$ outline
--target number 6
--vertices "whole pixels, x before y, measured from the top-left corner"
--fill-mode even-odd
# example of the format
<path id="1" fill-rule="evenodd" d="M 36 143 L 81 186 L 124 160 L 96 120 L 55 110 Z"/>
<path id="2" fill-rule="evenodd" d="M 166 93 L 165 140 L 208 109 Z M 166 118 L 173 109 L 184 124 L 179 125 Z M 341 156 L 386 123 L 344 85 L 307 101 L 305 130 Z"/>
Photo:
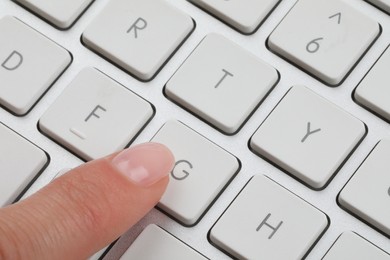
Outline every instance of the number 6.
<path id="1" fill-rule="evenodd" d="M 306 49 L 309 53 L 314 53 L 318 51 L 320 47 L 319 43 L 317 42 L 324 39 L 322 38 L 318 38 L 316 39 L 315 39 L 311 41 L 307 44 Z"/>

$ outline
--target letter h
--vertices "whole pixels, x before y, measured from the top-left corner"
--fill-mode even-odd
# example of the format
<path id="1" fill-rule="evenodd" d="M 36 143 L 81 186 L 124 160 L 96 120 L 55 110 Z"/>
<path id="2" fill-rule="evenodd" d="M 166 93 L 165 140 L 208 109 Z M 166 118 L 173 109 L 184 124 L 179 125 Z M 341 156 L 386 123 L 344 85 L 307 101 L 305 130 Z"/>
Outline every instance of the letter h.
<path id="1" fill-rule="evenodd" d="M 257 233 L 264 225 L 269 227 L 269 228 L 273 230 L 271 234 L 269 235 L 268 239 L 271 239 L 273 236 L 277 231 L 283 223 L 283 221 L 282 221 L 275 227 L 274 227 L 267 223 L 267 221 L 271 215 L 270 212 L 266 217 L 260 224 L 256 229 Z"/>

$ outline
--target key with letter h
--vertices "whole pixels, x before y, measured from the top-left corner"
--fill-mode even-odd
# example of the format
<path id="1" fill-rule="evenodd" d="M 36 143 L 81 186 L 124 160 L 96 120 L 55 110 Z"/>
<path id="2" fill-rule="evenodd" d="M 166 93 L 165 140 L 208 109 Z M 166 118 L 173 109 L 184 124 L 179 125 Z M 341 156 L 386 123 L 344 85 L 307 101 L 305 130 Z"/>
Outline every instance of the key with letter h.
<path id="1" fill-rule="evenodd" d="M 255 176 L 248 183 L 225 212 L 214 225 L 209 233 L 209 237 L 212 244 L 226 252 L 235 258 L 242 259 L 271 259 L 275 260 L 294 259 L 302 259 L 325 231 L 329 223 L 326 215 L 268 178 L 264 176 Z"/>

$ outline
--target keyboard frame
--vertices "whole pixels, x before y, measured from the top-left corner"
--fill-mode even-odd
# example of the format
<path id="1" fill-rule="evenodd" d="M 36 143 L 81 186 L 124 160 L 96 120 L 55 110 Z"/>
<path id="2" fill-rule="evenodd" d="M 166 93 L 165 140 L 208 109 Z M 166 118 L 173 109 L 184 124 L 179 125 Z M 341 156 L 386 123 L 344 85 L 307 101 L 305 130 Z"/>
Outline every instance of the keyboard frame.
<path id="1" fill-rule="evenodd" d="M 305 259 L 321 259 L 343 231 L 353 231 L 389 253 L 390 249 L 389 239 L 339 207 L 336 202 L 337 195 L 380 139 L 390 139 L 390 124 L 376 116 L 353 101 L 352 93 L 361 80 L 389 45 L 390 41 L 390 16 L 372 5 L 362 0 L 348 0 L 349 4 L 376 20 L 382 27 L 382 33 L 373 45 L 339 87 L 333 88 L 327 86 L 298 68 L 270 52 L 266 45 L 267 38 L 295 3 L 296 0 L 282 0 L 253 35 L 243 35 L 202 10 L 186 0 L 168 0 L 175 6 L 192 17 L 197 25 L 194 31 L 151 82 L 141 82 L 84 47 L 80 38 L 85 29 L 104 7 L 109 0 L 94 1 L 87 10 L 69 30 L 61 31 L 10 0 L 2 0 L 0 4 L 0 16 L 13 15 L 71 52 L 73 56 L 73 62 L 70 66 L 27 115 L 23 117 L 16 117 L 5 110 L 0 108 L 0 121 L 50 154 L 51 162 L 27 193 L 27 196 L 49 182 L 61 169 L 75 167 L 82 163 L 81 160 L 39 132 L 37 123 L 42 115 L 80 71 L 86 67 L 95 67 L 153 104 L 156 109 L 156 115 L 135 140 L 133 144 L 149 141 L 155 135 L 165 122 L 171 119 L 179 120 L 239 158 L 242 164 L 241 170 L 196 226 L 190 228 L 182 226 L 157 209 L 153 210 L 119 240 L 103 259 L 118 259 L 141 231 L 150 223 L 155 223 L 166 230 L 210 259 L 229 259 L 229 257 L 208 242 L 207 235 L 213 225 L 253 175 L 264 174 L 327 214 L 331 220 L 330 227 Z M 286 93 L 294 85 L 305 85 L 326 99 L 340 106 L 364 122 L 368 128 L 368 134 L 326 188 L 321 191 L 314 191 L 251 152 L 248 146 L 248 141 L 257 129 Z M 237 43 L 277 69 L 281 76 L 280 81 L 237 134 L 228 137 L 167 99 L 163 93 L 164 85 L 207 34 L 212 32 L 217 32 Z"/>

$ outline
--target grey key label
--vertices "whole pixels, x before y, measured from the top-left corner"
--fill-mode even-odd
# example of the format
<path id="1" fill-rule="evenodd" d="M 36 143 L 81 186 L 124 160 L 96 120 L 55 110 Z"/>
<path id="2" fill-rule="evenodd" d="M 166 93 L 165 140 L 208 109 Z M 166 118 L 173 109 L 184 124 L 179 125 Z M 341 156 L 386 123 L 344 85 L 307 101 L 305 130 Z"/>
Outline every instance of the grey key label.
<path id="1" fill-rule="evenodd" d="M 91 117 L 95 117 L 99 119 L 100 119 L 100 117 L 97 113 L 98 110 L 103 110 L 101 111 L 107 112 L 107 110 L 103 107 L 99 105 L 97 105 L 93 110 L 87 117 L 85 120 L 85 122 L 89 122 L 87 121 L 90 120 Z"/>
<path id="2" fill-rule="evenodd" d="M 193 166 L 189 161 L 185 160 L 180 160 L 176 162 L 174 167 L 172 171 L 171 172 L 171 176 L 175 179 L 181 181 L 181 180 L 185 180 L 190 174 L 189 170 L 193 169 Z"/>
<path id="3" fill-rule="evenodd" d="M 319 50 L 320 46 L 319 41 L 323 40 L 325 38 L 320 38 L 322 37 L 318 38 L 317 38 L 309 42 L 306 47 L 307 52 L 311 53 L 315 53 Z"/>
<path id="4" fill-rule="evenodd" d="M 269 213 L 263 220 L 260 224 L 256 229 L 257 232 L 265 226 L 266 226 L 272 230 L 271 234 L 268 237 L 268 239 L 272 239 L 272 238 L 282 225 L 283 223 L 283 221 L 280 221 L 278 225 L 275 227 L 267 222 L 271 215 L 271 213 Z"/>
<path id="5" fill-rule="evenodd" d="M 141 30 L 139 31 L 146 29 L 148 24 L 147 25 L 147 21 L 141 17 L 139 17 L 131 26 L 127 31 L 127 33 L 131 33 L 129 32 L 134 31 L 134 38 L 137 39 L 138 37 L 138 30 Z"/>
<path id="6" fill-rule="evenodd" d="M 316 53 L 320 48 L 320 41 L 324 40 L 324 38 L 320 37 L 318 38 L 316 38 L 309 42 L 306 46 L 306 51 L 310 53 Z M 338 18 L 337 19 L 337 23 L 340 24 L 341 22 L 341 13 L 339 12 L 335 14 L 328 17 L 330 19 Z"/>
<path id="7" fill-rule="evenodd" d="M 20 66 L 23 62 L 23 55 L 16 51 L 13 51 L 5 60 L 1 65 L 1 66 L 7 70 L 11 71 L 15 70 L 20 67 Z"/>
<path id="8" fill-rule="evenodd" d="M 69 131 L 81 139 L 84 140 L 86 139 L 86 135 L 80 131 L 75 128 L 70 128 Z"/>
<path id="9" fill-rule="evenodd" d="M 304 143 L 306 141 L 309 136 L 313 134 L 321 131 L 321 128 L 316 129 L 312 131 L 311 130 L 311 122 L 308 122 L 307 125 L 307 131 L 304 137 L 302 138 L 301 143 Z"/>
<path id="10" fill-rule="evenodd" d="M 222 83 L 228 76 L 230 77 L 234 77 L 234 75 L 228 71 L 224 69 L 222 69 L 222 71 L 224 74 L 222 77 L 215 86 L 214 88 L 218 88 Z"/>
<path id="11" fill-rule="evenodd" d="M 337 21 L 339 25 L 341 22 L 341 13 L 339 12 L 335 14 L 330 16 L 329 19 L 338 18 Z"/>

